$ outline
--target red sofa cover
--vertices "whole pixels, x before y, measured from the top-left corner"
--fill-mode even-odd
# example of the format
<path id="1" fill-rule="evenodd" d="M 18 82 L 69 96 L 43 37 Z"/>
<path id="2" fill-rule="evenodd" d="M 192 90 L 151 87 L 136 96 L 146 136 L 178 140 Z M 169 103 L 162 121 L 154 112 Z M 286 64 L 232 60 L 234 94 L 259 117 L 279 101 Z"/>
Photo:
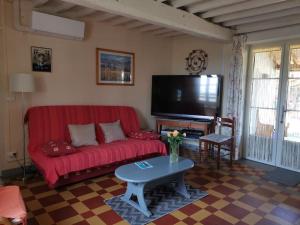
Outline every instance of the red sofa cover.
<path id="1" fill-rule="evenodd" d="M 87 106 L 43 106 L 33 107 L 28 110 L 26 116 L 28 123 L 28 137 L 29 135 L 28 151 L 32 161 L 42 173 L 49 186 L 55 186 L 61 176 L 65 176 L 73 172 L 109 165 L 149 155 L 158 154 L 166 154 L 166 149 L 164 144 L 158 140 L 140 140 L 129 138 L 126 140 L 105 144 L 104 145 L 102 132 L 100 128 L 96 128 L 96 133 L 99 144 L 98 146 L 87 146 L 79 148 L 79 151 L 73 154 L 57 157 L 48 157 L 42 151 L 42 146 L 51 140 L 63 141 L 70 141 L 67 124 L 83 124 L 92 123 L 97 124 L 101 122 L 111 122 L 120 120 L 123 131 L 126 135 L 132 132 L 140 131 L 140 125 L 135 111 L 132 107 L 122 106 Z"/>

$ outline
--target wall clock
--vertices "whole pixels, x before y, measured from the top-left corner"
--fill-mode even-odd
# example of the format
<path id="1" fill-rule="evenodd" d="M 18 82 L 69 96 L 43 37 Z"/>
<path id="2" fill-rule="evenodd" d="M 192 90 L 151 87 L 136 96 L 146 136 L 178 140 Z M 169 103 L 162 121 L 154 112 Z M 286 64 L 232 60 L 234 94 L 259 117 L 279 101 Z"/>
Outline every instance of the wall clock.
<path id="1" fill-rule="evenodd" d="M 197 75 L 203 71 L 205 71 L 207 67 L 208 60 L 208 56 L 206 52 L 204 50 L 200 49 L 198 50 L 194 50 L 190 53 L 186 59 L 186 70 L 188 71 L 190 75 Z"/>

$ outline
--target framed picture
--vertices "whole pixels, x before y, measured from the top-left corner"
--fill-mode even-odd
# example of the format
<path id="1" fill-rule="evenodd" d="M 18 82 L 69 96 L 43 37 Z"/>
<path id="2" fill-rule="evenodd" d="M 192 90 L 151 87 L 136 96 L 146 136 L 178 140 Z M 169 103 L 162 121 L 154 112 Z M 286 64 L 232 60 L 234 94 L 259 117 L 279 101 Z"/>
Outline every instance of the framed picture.
<path id="1" fill-rule="evenodd" d="M 32 46 L 31 49 L 32 68 L 32 71 L 39 72 L 51 72 L 52 70 L 52 49 L 48 48 L 38 47 Z"/>
<path id="2" fill-rule="evenodd" d="M 134 53 L 120 51 L 105 49 L 96 48 L 96 60 L 97 85 L 134 85 L 134 74 L 135 58 Z"/>

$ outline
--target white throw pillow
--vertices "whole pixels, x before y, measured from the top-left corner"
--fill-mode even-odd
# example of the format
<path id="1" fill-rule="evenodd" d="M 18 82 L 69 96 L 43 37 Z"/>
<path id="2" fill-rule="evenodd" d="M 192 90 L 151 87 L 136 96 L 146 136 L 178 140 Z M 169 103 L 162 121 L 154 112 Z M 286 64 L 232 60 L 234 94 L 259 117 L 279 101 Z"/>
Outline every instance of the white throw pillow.
<path id="1" fill-rule="evenodd" d="M 73 146 L 77 147 L 89 145 L 98 145 L 98 143 L 96 140 L 95 128 L 94 124 L 76 125 L 69 124 L 68 127 L 70 134 Z"/>
<path id="2" fill-rule="evenodd" d="M 105 143 L 108 143 L 119 140 L 125 140 L 126 138 L 122 129 L 120 125 L 120 120 L 115 121 L 117 122 L 109 123 L 99 123 L 99 125 L 104 133 Z"/>

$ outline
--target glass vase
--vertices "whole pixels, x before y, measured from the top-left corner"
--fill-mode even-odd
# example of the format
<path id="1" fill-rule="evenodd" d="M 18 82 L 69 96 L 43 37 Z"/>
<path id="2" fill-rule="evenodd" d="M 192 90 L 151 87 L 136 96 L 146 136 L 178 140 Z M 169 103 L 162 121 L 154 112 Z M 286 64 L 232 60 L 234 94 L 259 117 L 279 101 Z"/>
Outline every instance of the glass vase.
<path id="1" fill-rule="evenodd" d="M 174 144 L 176 145 L 170 145 L 170 156 L 169 161 L 172 165 L 172 163 L 177 163 L 179 159 L 179 144 Z"/>

